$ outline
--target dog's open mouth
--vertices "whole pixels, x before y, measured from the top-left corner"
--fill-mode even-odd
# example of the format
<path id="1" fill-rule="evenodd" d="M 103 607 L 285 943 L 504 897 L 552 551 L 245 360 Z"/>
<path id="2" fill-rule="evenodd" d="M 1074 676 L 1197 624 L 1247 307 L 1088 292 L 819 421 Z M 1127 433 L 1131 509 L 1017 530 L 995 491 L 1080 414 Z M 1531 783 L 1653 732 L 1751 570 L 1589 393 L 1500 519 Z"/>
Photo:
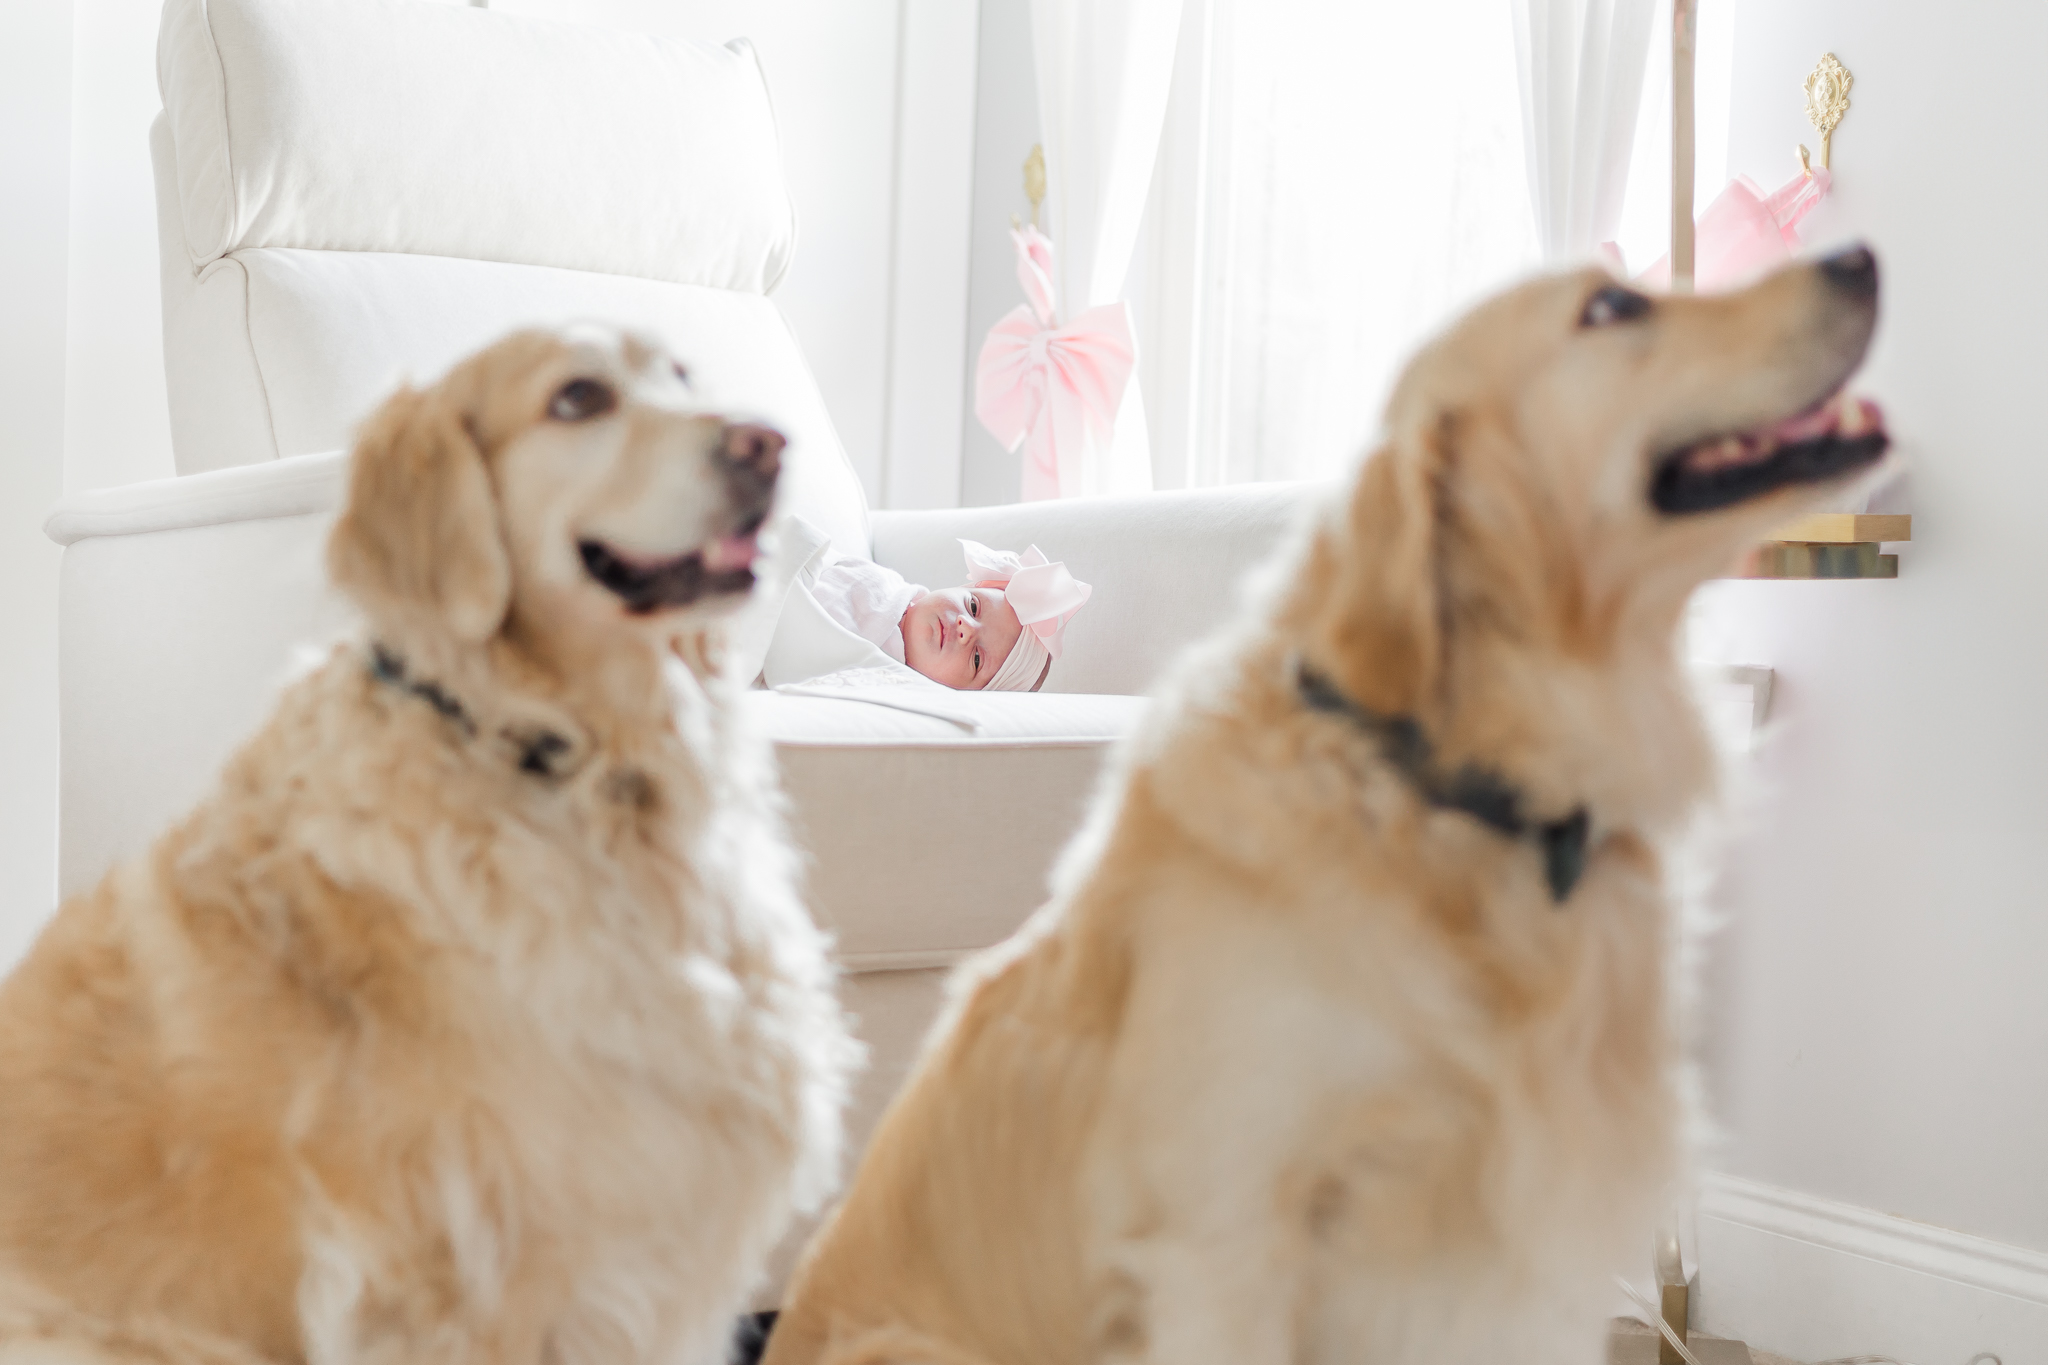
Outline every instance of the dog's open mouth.
<path id="1" fill-rule="evenodd" d="M 1708 511 L 1740 503 L 1783 486 L 1825 480 L 1875 462 L 1890 444 L 1881 412 L 1876 403 L 1838 391 L 1804 412 L 1753 432 L 1717 437 L 1663 455 L 1657 463 L 1650 491 L 1651 502 L 1661 513 L 1676 514 Z"/>
<path id="2" fill-rule="evenodd" d="M 757 535 L 761 522 L 757 518 L 752 524 L 718 538 L 701 548 L 670 557 L 650 557 L 633 554 L 595 540 L 579 540 L 578 549 L 586 570 L 599 583 L 619 597 L 632 614 L 647 614 L 666 608 L 676 608 L 749 590 L 755 582 L 753 565 L 759 553 Z"/>

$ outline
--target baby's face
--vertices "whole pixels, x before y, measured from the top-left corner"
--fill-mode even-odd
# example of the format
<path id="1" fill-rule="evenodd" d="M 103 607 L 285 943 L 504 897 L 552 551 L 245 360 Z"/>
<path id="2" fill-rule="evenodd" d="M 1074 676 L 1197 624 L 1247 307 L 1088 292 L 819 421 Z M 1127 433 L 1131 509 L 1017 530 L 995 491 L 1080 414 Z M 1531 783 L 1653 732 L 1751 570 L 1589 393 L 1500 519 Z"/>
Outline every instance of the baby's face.
<path id="1" fill-rule="evenodd" d="M 1003 590 L 984 587 L 962 587 L 929 592 L 912 604 L 900 621 L 906 661 L 913 669 L 938 682 L 960 690 L 979 690 L 993 678 L 1021 634 L 1021 625 Z"/>

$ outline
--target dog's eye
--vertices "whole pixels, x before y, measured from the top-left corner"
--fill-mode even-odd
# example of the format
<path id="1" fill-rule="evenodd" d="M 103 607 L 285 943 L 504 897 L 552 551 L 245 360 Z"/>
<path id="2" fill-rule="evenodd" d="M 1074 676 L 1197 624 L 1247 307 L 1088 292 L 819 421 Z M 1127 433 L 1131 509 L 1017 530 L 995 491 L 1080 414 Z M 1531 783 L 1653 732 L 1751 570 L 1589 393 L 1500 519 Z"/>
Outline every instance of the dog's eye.
<path id="1" fill-rule="evenodd" d="M 1651 300 L 1643 295 L 1617 285 L 1610 285 L 1599 290 L 1588 300 L 1580 319 L 1581 327 L 1601 327 L 1638 318 L 1648 313 L 1651 307 Z"/>
<path id="2" fill-rule="evenodd" d="M 587 378 L 577 378 L 563 385 L 550 400 L 548 412 L 551 417 L 564 421 L 582 421 L 609 413 L 616 405 L 616 394 L 607 384 Z"/>

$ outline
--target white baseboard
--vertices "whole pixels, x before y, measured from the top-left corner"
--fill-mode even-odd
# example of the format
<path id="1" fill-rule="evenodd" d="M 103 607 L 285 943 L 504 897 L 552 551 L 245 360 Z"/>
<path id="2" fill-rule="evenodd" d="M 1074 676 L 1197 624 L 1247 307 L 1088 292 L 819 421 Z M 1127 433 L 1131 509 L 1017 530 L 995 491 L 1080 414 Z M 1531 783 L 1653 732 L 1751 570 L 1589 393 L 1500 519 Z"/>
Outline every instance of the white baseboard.
<path id="1" fill-rule="evenodd" d="M 2048 1361 L 2048 1255 L 1726 1175 L 1709 1173 L 1703 1180 L 1698 1222 L 1698 1274 L 1693 1324 L 1706 1332 L 1746 1340 L 1751 1346 L 1808 1361 L 1879 1352 L 1921 1365 L 1963 1365 L 1976 1351 L 1996 1352 L 2006 1365 Z"/>

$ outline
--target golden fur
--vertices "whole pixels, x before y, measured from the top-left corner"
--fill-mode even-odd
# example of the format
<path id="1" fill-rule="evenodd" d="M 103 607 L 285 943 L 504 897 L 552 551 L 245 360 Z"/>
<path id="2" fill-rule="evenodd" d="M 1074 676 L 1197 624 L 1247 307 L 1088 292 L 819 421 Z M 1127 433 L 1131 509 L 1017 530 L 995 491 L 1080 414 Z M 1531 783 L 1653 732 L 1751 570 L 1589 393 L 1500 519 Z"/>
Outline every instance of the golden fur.
<path id="1" fill-rule="evenodd" d="M 654 562 L 731 535 L 745 492 L 764 512 L 780 438 L 757 440 L 745 472 L 725 422 L 698 409 L 668 358 L 630 336 L 518 333 L 463 363 L 431 389 L 398 393 L 369 421 L 354 451 L 348 504 L 329 542 L 332 575 L 362 606 L 366 628 L 285 691 L 268 723 L 231 759 L 214 793 L 148 851 L 63 907 L 0 993 L 0 1359 L 379 1362 L 715 1360 L 741 1298 L 792 1212 L 817 1205 L 835 1180 L 841 1102 L 854 1053 L 834 999 L 823 939 L 801 908 L 766 751 L 738 727 L 728 683 L 705 666 L 702 637 L 736 593 L 634 614 L 578 560 L 585 540 Z M 613 401 L 557 410 L 578 379 Z M 403 672 L 376 671 L 372 642 Z"/>
<path id="2" fill-rule="evenodd" d="M 1056 874 L 1052 901 L 1012 940 L 970 963 L 913 1076 L 874 1136 L 844 1203 L 808 1249 L 769 1347 L 768 1365 L 906 1362 L 1436 1365 L 1597 1360 L 1611 1270 L 1636 1266 L 1678 1168 L 1683 1118 L 1669 964 L 1675 932 L 1662 870 L 1668 846 L 1711 786 L 1712 756 L 1675 651 L 1674 633 L 1689 592 L 1811 495 L 1789 487 L 1719 511 L 1664 516 L 1645 497 L 1657 453 L 1789 416 L 1839 386 L 1862 357 L 1875 311 L 1808 267 L 1727 298 L 1662 300 L 1625 326 L 1590 326 L 1589 299 L 1613 283 L 1592 271 L 1535 281 L 1485 304 L 1416 357 L 1390 399 L 1384 441 L 1343 498 L 1323 509 L 1236 628 L 1185 660 Z M 1367 708 L 1416 719 L 1447 769 L 1467 762 L 1505 776 L 1546 819 L 1585 805 L 1593 827 L 1584 879 L 1555 905 L 1537 852 L 1457 811 L 1431 807 L 1361 728 L 1302 703 L 1296 665 L 1306 662 Z"/>

